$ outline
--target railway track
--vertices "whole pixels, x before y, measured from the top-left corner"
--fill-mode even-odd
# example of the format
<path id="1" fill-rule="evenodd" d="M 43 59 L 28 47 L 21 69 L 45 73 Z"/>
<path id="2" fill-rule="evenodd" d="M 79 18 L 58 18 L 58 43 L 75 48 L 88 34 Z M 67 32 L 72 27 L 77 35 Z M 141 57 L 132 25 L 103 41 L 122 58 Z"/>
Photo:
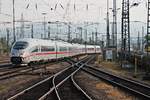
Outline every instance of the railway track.
<path id="1" fill-rule="evenodd" d="M 8 69 L 3 72 L 0 73 L 0 80 L 3 80 L 11 78 L 17 76 L 22 75 L 28 72 L 34 71 L 42 68 L 45 68 L 44 64 L 42 67 L 42 65 L 40 66 L 33 67 L 27 66 L 16 68 Z"/>
<path id="2" fill-rule="evenodd" d="M 140 98 L 148 100 L 150 100 L 150 86 L 140 83 L 136 81 L 121 77 L 113 74 L 101 69 L 97 69 L 90 66 L 86 65 L 86 67 L 84 67 L 81 69 L 87 72 L 87 73 L 92 74 L 92 75 L 104 80 L 114 85 L 120 86 L 119 87 L 124 89 L 134 94 Z"/>
<path id="3" fill-rule="evenodd" d="M 1 68 L 0 71 L 0 80 L 2 80 L 10 78 L 21 75 L 23 75 L 23 74 L 28 72 L 37 70 L 42 68 L 46 69 L 46 66 L 49 65 L 55 64 L 59 62 L 53 62 L 49 63 L 45 64 L 47 65 L 43 64 L 38 65 L 38 64 L 30 66 L 12 66 L 12 65 L 8 67 Z"/>
<path id="4" fill-rule="evenodd" d="M 19 93 L 14 96 L 11 97 L 7 100 L 83 100 L 82 97 L 85 100 L 89 100 L 90 98 L 75 82 L 73 78 L 73 75 L 79 71 L 84 65 L 91 61 L 94 57 L 85 57 L 87 58 L 83 59 L 80 61 L 71 65 L 72 66 L 68 67 L 65 69 L 46 79 L 23 91 Z M 68 91 L 70 96 L 64 96 L 68 94 Z M 65 94 L 62 94 L 62 90 L 64 90 L 63 93 Z M 80 63 L 82 62 L 83 64 Z M 67 88 L 67 92 L 66 90 Z"/>
<path id="5" fill-rule="evenodd" d="M 58 95 L 60 98 L 58 99 L 63 100 L 92 100 L 91 97 L 88 96 L 79 86 L 74 79 L 74 75 L 73 75 L 67 80 L 66 81 L 66 82 L 60 86 L 59 85 L 56 89 L 58 90 L 56 90 Z"/>
<path id="6" fill-rule="evenodd" d="M 2 80 L 10 78 L 21 74 L 20 72 L 24 70 L 24 71 L 28 69 L 32 69 L 28 67 L 23 67 L 21 68 L 8 69 L 6 70 L 5 68 L 5 71 L 1 71 L 0 76 L 0 80 Z"/>
<path id="7" fill-rule="evenodd" d="M 12 68 L 13 65 L 10 63 L 2 63 L 4 64 L 0 64 L 0 71 L 5 69 Z"/>
<path id="8" fill-rule="evenodd" d="M 5 60 L 0 60 L 0 64 L 7 63 L 11 62 L 10 61 L 9 59 L 3 59 Z"/>

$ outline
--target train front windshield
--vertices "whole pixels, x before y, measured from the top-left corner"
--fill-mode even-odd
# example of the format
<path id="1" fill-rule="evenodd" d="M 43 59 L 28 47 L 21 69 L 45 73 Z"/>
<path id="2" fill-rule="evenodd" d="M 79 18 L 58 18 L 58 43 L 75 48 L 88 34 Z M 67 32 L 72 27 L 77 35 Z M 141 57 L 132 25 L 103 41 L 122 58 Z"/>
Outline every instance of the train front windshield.
<path id="1" fill-rule="evenodd" d="M 27 42 L 19 41 L 20 42 L 16 42 L 13 48 L 14 49 L 18 49 L 16 50 L 23 49 L 27 48 L 28 44 Z"/>

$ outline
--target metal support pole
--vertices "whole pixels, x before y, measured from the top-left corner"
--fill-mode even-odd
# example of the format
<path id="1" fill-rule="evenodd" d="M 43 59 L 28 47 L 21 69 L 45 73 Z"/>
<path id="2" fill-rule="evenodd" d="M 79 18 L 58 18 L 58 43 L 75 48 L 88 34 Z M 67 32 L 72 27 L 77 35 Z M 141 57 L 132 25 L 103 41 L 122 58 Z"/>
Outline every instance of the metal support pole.
<path id="1" fill-rule="evenodd" d="M 112 33 L 113 37 L 113 45 L 116 49 L 117 43 L 117 13 L 116 9 L 117 11 L 116 6 L 116 0 L 113 0 L 113 29 Z"/>
<path id="2" fill-rule="evenodd" d="M 48 30 L 48 38 L 49 40 L 51 35 L 49 34 L 51 34 L 50 30 L 51 30 L 49 25 Z"/>
<path id="3" fill-rule="evenodd" d="M 56 34 L 55 39 L 58 40 L 59 29 L 58 22 L 57 25 L 57 30 Z"/>
<path id="4" fill-rule="evenodd" d="M 94 41 L 94 32 L 92 32 L 92 45 Z"/>
<path id="5" fill-rule="evenodd" d="M 6 36 L 7 40 L 7 49 L 9 52 L 9 38 L 10 32 L 8 28 L 6 29 L 7 33 L 7 38 Z"/>
<path id="6" fill-rule="evenodd" d="M 138 31 L 138 35 L 137 44 L 137 50 L 140 50 L 140 33 Z"/>
<path id="7" fill-rule="evenodd" d="M 82 30 L 82 26 L 81 29 L 81 44 L 83 43 L 82 39 L 83 41 L 82 36 L 83 38 Z"/>
<path id="8" fill-rule="evenodd" d="M 21 38 L 24 38 L 24 17 L 22 12 L 21 17 Z"/>
<path id="9" fill-rule="evenodd" d="M 33 33 L 34 35 L 33 28 L 33 24 L 31 24 L 31 38 L 34 38 L 34 36 Z"/>
<path id="10" fill-rule="evenodd" d="M 78 37 L 77 31 L 75 31 L 76 33 L 75 32 L 76 36 L 76 41 Z"/>
<path id="11" fill-rule="evenodd" d="M 146 40 L 147 44 L 146 42 L 147 47 L 146 45 L 147 53 L 147 57 L 149 54 L 148 50 L 149 52 L 148 47 L 150 39 L 149 41 L 148 39 L 150 35 L 150 0 L 148 0 L 148 4 L 147 13 L 147 39 Z"/>
<path id="12" fill-rule="evenodd" d="M 44 24 L 43 22 L 44 26 L 44 38 L 46 38 L 46 27 L 45 16 L 44 17 Z"/>
<path id="13" fill-rule="evenodd" d="M 97 35 L 97 29 L 96 27 L 95 38 L 95 44 L 97 45 L 98 38 Z"/>
<path id="14" fill-rule="evenodd" d="M 107 44 L 106 42 L 107 49 L 109 46 L 110 39 L 109 28 L 109 0 L 107 0 L 107 21 L 106 19 L 107 25 L 107 29 L 106 27 L 107 31 L 106 29 L 107 40 Z"/>
<path id="15" fill-rule="evenodd" d="M 80 39 L 79 37 L 80 41 L 81 45 L 83 43 L 82 39 L 83 41 L 82 36 L 83 36 L 82 31 L 82 27 L 78 27 L 78 28 L 80 32 Z"/>
<path id="16" fill-rule="evenodd" d="M 44 31 L 43 29 L 44 33 L 44 38 L 46 38 L 46 17 L 44 16 L 48 13 L 42 13 L 43 17 L 44 15 L 43 25 Z"/>
<path id="17" fill-rule="evenodd" d="M 142 52 L 144 52 L 144 27 L 142 25 Z"/>
<path id="18" fill-rule="evenodd" d="M 113 60 L 116 60 L 117 58 L 117 13 L 116 4 L 116 0 L 113 0 L 113 11 L 112 9 L 113 13 L 113 22 L 112 26 L 113 24 L 112 28 L 113 27 L 112 34 L 113 38 L 112 36 L 113 42 L 113 46 L 115 50 L 114 52 L 113 50 Z"/>
<path id="19" fill-rule="evenodd" d="M 123 61 L 123 60 L 127 60 L 126 57 L 126 53 L 129 53 L 130 55 L 130 28 L 129 13 L 129 0 L 123 0 L 122 3 L 122 22 L 121 33 L 122 31 L 121 36 L 122 40 L 121 51 L 121 66 Z"/>
<path id="20" fill-rule="evenodd" d="M 87 53 L 87 28 L 85 31 L 85 53 Z M 87 22 L 87 24 L 88 24 L 88 23 Z"/>
<path id="21" fill-rule="evenodd" d="M 96 50 L 97 40 L 97 29 L 96 27 L 95 38 L 95 52 L 96 54 Z"/>
<path id="22" fill-rule="evenodd" d="M 16 40 L 15 27 L 15 1 L 13 0 L 13 42 L 17 41 Z"/>
<path id="23" fill-rule="evenodd" d="M 137 75 L 137 59 L 135 54 L 135 66 L 134 73 L 134 77 L 138 76 Z"/>
<path id="24" fill-rule="evenodd" d="M 70 28 L 71 28 L 69 24 L 68 27 L 68 42 L 70 42 L 70 36 L 71 32 L 70 34 Z"/>

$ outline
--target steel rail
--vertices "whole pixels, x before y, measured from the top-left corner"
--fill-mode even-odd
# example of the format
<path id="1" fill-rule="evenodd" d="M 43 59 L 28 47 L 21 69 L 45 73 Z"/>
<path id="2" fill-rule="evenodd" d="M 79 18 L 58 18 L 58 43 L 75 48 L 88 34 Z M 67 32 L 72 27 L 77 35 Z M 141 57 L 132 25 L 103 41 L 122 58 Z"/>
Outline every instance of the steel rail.
<path id="1" fill-rule="evenodd" d="M 14 66 L 10 63 L 2 63 L 4 64 L 0 64 L 0 71 L 4 69 L 12 68 Z"/>
<path id="2" fill-rule="evenodd" d="M 15 95 L 9 98 L 8 100 L 14 100 L 18 98 L 22 98 L 22 100 L 24 96 L 29 94 L 33 94 L 32 95 L 36 92 L 37 92 L 37 91 L 30 93 L 31 91 L 38 90 L 38 89 L 41 90 L 40 86 L 48 82 L 49 81 L 48 85 L 51 85 L 52 85 L 52 78 L 53 80 L 54 75 L 51 76 L 47 78 L 42 81 L 41 81 L 34 85 L 26 89 L 19 93 L 18 93 Z M 53 86 L 52 86 L 47 90 L 50 91 L 48 90 L 53 90 L 54 89 Z M 44 95 L 46 93 L 42 94 L 41 95 L 40 97 L 39 95 L 39 98 Z M 68 65 L 68 67 L 63 70 L 63 71 L 68 69 L 69 67 Z M 59 73 L 62 71 L 58 72 Z M 35 98 L 37 98 L 36 96 Z M 51 84 L 50 83 L 51 81 Z M 45 87 L 44 86 L 44 88 L 45 88 Z M 47 92 L 47 91 L 46 90 L 46 92 Z M 35 99 L 34 98 L 34 100 L 35 100 Z"/>
<path id="3" fill-rule="evenodd" d="M 0 80 L 8 79 L 9 78 L 20 75 L 22 73 L 18 73 L 21 71 L 26 70 L 26 72 L 31 71 L 31 67 L 22 67 L 24 68 L 19 68 L 12 70 L 12 68 L 10 72 L 10 70 L 0 74 Z"/>
<path id="4" fill-rule="evenodd" d="M 91 67 L 92 66 L 86 65 L 85 66 L 87 67 L 83 67 L 82 70 L 86 71 L 86 72 L 95 76 L 108 82 L 116 85 L 127 90 L 128 90 L 133 93 L 139 96 L 141 96 L 145 98 L 146 99 L 150 99 L 150 86 L 148 86 L 144 84 L 136 82 L 137 81 L 130 80 L 126 78 L 124 78 L 120 76 L 115 75 L 104 70 L 99 69 Z"/>
<path id="5" fill-rule="evenodd" d="M 58 89 L 60 85 L 61 87 L 61 85 L 65 83 L 63 82 L 66 82 L 72 75 L 73 74 L 77 72 L 77 71 L 81 69 L 81 66 L 80 68 L 76 67 L 75 69 L 75 65 L 76 66 L 80 63 L 86 59 L 88 58 L 86 58 L 76 63 L 66 70 L 60 72 L 54 75 L 53 82 L 53 86 L 55 86 L 38 100 L 48 100 L 54 98 L 60 100 L 61 100 L 61 96 L 60 98 L 57 88 Z M 69 70 L 70 68 L 71 70 L 71 71 L 68 76 L 67 74 L 66 77 L 65 76 L 62 80 L 58 80 L 61 82 L 56 82 L 57 77 L 60 78 L 60 74 L 62 77 L 62 74 L 67 73 L 65 72 Z M 53 97 L 54 96 L 56 97 Z"/>
<path id="6" fill-rule="evenodd" d="M 82 68 L 80 67 L 79 69 L 77 66 L 79 64 L 86 59 L 82 59 L 82 60 L 74 64 L 72 63 L 74 65 L 69 66 L 61 71 L 50 77 L 49 77 L 46 79 L 26 89 L 21 92 L 20 92 L 13 96 L 7 99 L 10 100 L 14 100 L 19 99 L 24 100 L 28 99 L 39 100 L 44 100 L 51 94 L 53 93 L 51 92 L 56 92 L 58 87 L 62 85 L 60 84 L 63 84 L 65 81 L 66 80 L 70 78 L 72 78 L 70 77 Z M 69 76 L 68 74 L 65 78 L 66 79 L 62 79 L 59 83 L 55 84 L 55 77 L 59 76 L 61 74 L 65 74 L 63 73 L 70 69 L 72 69 L 72 68 L 76 70 L 74 71 L 73 69 L 72 71 Z M 58 95 L 57 93 L 54 98 L 56 99 Z M 79 66 L 84 66 L 83 64 Z M 86 96 L 88 96 L 84 94 L 86 93 L 82 93 Z M 59 100 L 61 100 L 60 97 Z M 89 100 L 91 100 L 90 98 Z M 79 87 L 78 88 L 79 90 Z M 81 91 L 81 88 L 80 89 Z"/>
<path id="7" fill-rule="evenodd" d="M 75 87 L 80 91 L 90 100 L 92 100 L 92 99 L 80 86 L 76 83 L 74 79 L 74 74 L 73 76 L 72 74 L 71 79 Z"/>
<path id="8" fill-rule="evenodd" d="M 76 64 L 77 68 L 76 66 L 76 70 L 63 80 L 63 81 L 56 85 L 55 83 L 55 91 L 57 95 L 58 99 L 59 100 L 61 100 L 61 98 L 58 92 L 59 87 L 63 84 L 68 80 L 69 80 L 70 77 L 72 81 L 74 86 L 77 87 L 75 88 L 79 90 L 79 92 L 80 92 L 85 95 L 84 96 L 85 98 L 83 99 L 87 98 L 85 99 L 90 100 L 92 99 L 80 88 L 79 87 L 75 82 L 75 80 L 74 82 L 72 76 L 73 76 L 86 64 L 90 61 L 92 61 L 90 60 L 94 58 L 95 57 L 91 58 L 87 61 L 84 63 L 80 65 L 77 65 L 81 63 L 82 62 L 77 63 Z M 83 62 L 85 61 L 81 61 Z M 75 86 L 75 84 L 76 84 L 76 85 Z M 80 91 L 80 90 L 81 90 L 82 91 Z"/>
<path id="9" fill-rule="evenodd" d="M 29 71 L 37 70 L 43 68 L 45 68 L 45 64 L 38 64 L 40 65 L 35 65 L 37 67 L 31 67 L 34 65 L 31 66 L 23 66 L 15 68 L 16 67 L 14 67 L 10 69 L 5 69 L 4 67 L 5 71 L 2 71 L 0 74 L 0 80 L 2 80 L 6 79 L 20 75 L 22 75 L 26 72 L 31 72 Z M 54 64 L 59 62 L 55 62 L 53 63 L 47 63 L 50 64 Z M 9 68 L 9 67 L 8 66 L 8 68 Z"/>
<path id="10" fill-rule="evenodd" d="M 26 94 L 29 94 L 30 91 L 39 87 L 39 85 L 43 85 L 41 84 L 45 83 L 53 78 L 53 76 L 49 77 L 46 79 L 42 81 L 41 81 L 34 85 L 26 89 L 21 92 L 20 92 L 13 96 L 7 99 L 10 100 L 15 100 L 17 98 L 22 98 L 20 97 Z"/>

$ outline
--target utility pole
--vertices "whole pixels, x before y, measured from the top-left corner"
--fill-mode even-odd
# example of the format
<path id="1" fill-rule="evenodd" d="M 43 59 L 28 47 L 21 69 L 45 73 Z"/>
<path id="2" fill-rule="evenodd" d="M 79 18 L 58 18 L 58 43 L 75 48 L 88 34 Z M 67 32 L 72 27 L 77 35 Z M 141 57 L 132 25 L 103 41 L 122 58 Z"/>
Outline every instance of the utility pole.
<path id="1" fill-rule="evenodd" d="M 78 33 L 77 30 L 78 29 L 75 29 L 76 39 L 77 41 L 78 35 L 77 33 Z"/>
<path id="2" fill-rule="evenodd" d="M 87 48 L 87 28 L 86 26 L 85 30 L 85 48 Z M 88 22 L 84 23 L 87 24 L 85 25 L 88 26 Z M 86 54 L 87 53 L 87 49 L 85 49 Z"/>
<path id="3" fill-rule="evenodd" d="M 69 43 L 71 39 L 70 38 L 71 31 L 70 30 L 71 26 L 70 28 L 70 24 L 69 22 L 68 29 L 68 41 Z"/>
<path id="4" fill-rule="evenodd" d="M 117 13 L 116 4 L 116 0 L 113 0 L 113 11 L 112 9 L 113 13 L 113 28 L 112 32 L 113 38 L 113 45 L 116 49 L 117 45 Z"/>
<path id="5" fill-rule="evenodd" d="M 24 17 L 22 12 L 21 17 L 21 38 L 24 38 Z"/>
<path id="6" fill-rule="evenodd" d="M 142 26 L 142 52 L 144 52 L 144 26 Z"/>
<path id="7" fill-rule="evenodd" d="M 42 13 L 42 14 L 44 17 L 43 23 L 44 33 L 44 38 L 46 38 L 46 20 L 45 15 L 48 13 Z"/>
<path id="8" fill-rule="evenodd" d="M 97 40 L 97 29 L 96 27 L 95 38 L 95 52 L 96 54 L 96 50 Z"/>
<path id="9" fill-rule="evenodd" d="M 82 43 L 82 27 L 78 27 L 80 34 L 80 39 L 79 37 L 80 40 L 81 45 Z"/>
<path id="10" fill-rule="evenodd" d="M 81 45 L 83 42 L 83 37 L 82 39 L 83 36 L 82 31 L 82 27 L 80 28 L 81 30 Z"/>
<path id="11" fill-rule="evenodd" d="M 98 41 L 97 33 L 97 29 L 96 27 L 95 38 L 95 45 L 97 45 L 97 39 Z"/>
<path id="12" fill-rule="evenodd" d="M 113 11 L 112 9 L 113 14 L 113 18 L 112 29 L 113 27 L 112 32 L 112 37 L 113 43 L 113 47 L 115 50 L 113 53 L 113 59 L 116 60 L 117 58 L 117 13 L 116 4 L 116 0 L 113 0 Z"/>
<path id="13" fill-rule="evenodd" d="M 128 60 L 126 58 L 126 54 L 127 52 L 130 53 L 130 28 L 129 13 L 129 0 L 122 0 L 122 22 L 121 33 L 122 31 L 121 36 L 122 41 L 121 48 L 121 66 L 122 64 L 123 59 L 124 60 Z"/>
<path id="14" fill-rule="evenodd" d="M 140 33 L 138 32 L 137 45 L 137 50 L 140 50 Z"/>
<path id="15" fill-rule="evenodd" d="M 147 47 L 146 45 L 147 49 L 146 47 L 147 51 L 147 55 L 148 57 L 148 53 L 149 49 L 148 51 L 148 46 L 150 42 L 148 39 L 150 36 L 150 0 L 148 0 L 148 4 L 147 13 L 147 39 L 146 40 L 147 44 L 146 42 Z"/>
<path id="16" fill-rule="evenodd" d="M 92 45 L 94 41 L 94 32 L 92 32 Z"/>
<path id="17" fill-rule="evenodd" d="M 13 42 L 17 41 L 16 40 L 15 27 L 15 1 L 13 0 Z"/>
<path id="18" fill-rule="evenodd" d="M 6 41 L 7 39 L 7 50 L 9 50 L 9 40 L 10 32 L 8 28 L 6 29 L 7 35 L 6 39 L 7 37 Z"/>
<path id="19" fill-rule="evenodd" d="M 43 22 L 44 26 L 44 38 L 46 38 L 46 27 L 45 16 L 44 17 L 44 24 Z"/>
<path id="20" fill-rule="evenodd" d="M 106 18 L 107 25 L 106 32 L 107 38 L 107 42 L 106 45 L 108 49 L 110 42 L 109 44 L 110 40 L 109 27 L 109 0 L 107 0 L 107 20 Z"/>
<path id="21" fill-rule="evenodd" d="M 33 22 L 31 25 L 31 38 L 34 38 L 34 34 L 33 27 Z"/>
<path id="22" fill-rule="evenodd" d="M 56 24 L 57 26 L 57 30 L 56 34 L 55 39 L 58 40 L 59 28 L 58 23 Z"/>
<path id="23" fill-rule="evenodd" d="M 50 29 L 50 25 L 48 28 L 48 39 L 50 39 L 50 33 L 51 35 Z"/>

